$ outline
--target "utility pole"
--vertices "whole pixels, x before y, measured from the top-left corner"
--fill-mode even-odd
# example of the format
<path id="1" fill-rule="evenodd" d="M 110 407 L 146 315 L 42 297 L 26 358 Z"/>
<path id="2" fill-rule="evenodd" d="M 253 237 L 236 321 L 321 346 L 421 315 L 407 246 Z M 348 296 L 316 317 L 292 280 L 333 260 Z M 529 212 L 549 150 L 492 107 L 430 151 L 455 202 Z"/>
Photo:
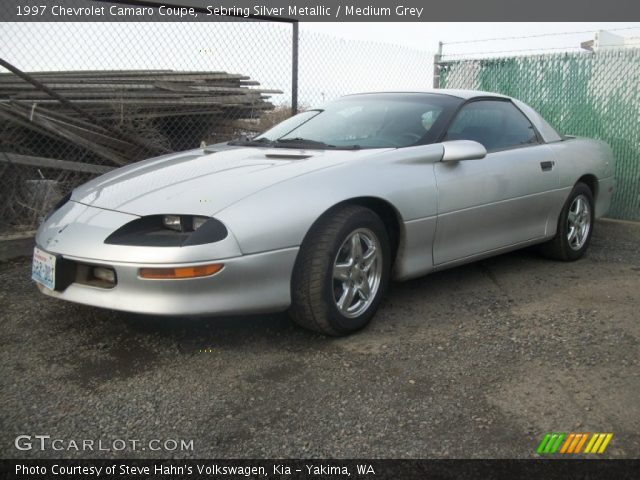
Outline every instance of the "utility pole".
<path id="1" fill-rule="evenodd" d="M 440 88 L 440 63 L 442 56 L 443 42 L 439 41 L 438 44 L 438 52 L 434 55 L 433 68 L 433 88 L 436 89 Z"/>
<path id="2" fill-rule="evenodd" d="M 298 73 L 299 66 L 298 62 L 299 50 L 299 25 L 297 20 L 292 23 L 292 81 L 291 104 L 291 114 L 295 116 L 298 112 Z"/>

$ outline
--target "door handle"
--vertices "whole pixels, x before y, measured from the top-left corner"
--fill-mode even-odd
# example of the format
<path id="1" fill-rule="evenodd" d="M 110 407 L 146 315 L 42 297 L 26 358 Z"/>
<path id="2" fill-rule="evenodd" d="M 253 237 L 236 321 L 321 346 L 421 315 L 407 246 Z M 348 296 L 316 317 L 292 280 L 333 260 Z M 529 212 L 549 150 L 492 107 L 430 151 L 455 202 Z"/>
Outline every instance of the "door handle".
<path id="1" fill-rule="evenodd" d="M 552 170 L 555 163 L 554 161 L 542 161 L 544 162 L 540 162 L 541 170 L 544 171 L 550 171 Z"/>

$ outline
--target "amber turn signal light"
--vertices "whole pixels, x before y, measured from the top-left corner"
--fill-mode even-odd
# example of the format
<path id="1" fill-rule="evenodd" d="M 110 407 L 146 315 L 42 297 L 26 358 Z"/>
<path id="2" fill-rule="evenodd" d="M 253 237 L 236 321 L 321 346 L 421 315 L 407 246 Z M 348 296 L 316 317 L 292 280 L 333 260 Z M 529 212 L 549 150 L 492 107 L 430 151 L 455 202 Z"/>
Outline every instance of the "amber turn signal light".
<path id="1" fill-rule="evenodd" d="M 139 277 L 147 279 L 184 279 L 210 276 L 220 271 L 224 266 L 224 264 L 211 264 L 192 267 L 168 268 L 141 268 L 139 271 Z"/>

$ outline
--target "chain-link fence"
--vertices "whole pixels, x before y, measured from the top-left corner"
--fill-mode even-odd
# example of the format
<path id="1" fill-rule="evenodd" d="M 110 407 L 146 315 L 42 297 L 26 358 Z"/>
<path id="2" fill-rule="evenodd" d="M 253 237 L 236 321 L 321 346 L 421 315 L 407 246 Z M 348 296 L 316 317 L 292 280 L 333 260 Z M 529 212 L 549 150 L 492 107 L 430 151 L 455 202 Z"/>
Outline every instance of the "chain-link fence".
<path id="1" fill-rule="evenodd" d="M 151 156 L 196 147 L 202 142 L 213 143 L 259 127 L 278 105 L 290 104 L 291 74 L 291 27 L 260 22 L 225 22 L 218 24 L 174 23 L 5 23 L 0 26 L 0 58 L 6 62 L 0 72 L 0 231 L 32 230 L 52 205 L 71 188 L 106 170 Z"/>
<path id="2" fill-rule="evenodd" d="M 33 229 L 53 204 L 73 187 L 107 170 L 148 157 L 257 133 L 290 115 L 295 102 L 301 110 L 349 93 L 380 90 L 411 90 L 431 88 L 433 76 L 433 54 L 389 44 L 342 40 L 300 28 L 297 78 L 294 82 L 294 29 L 293 24 L 257 21 L 189 23 L 0 23 L 0 104 L 0 235 Z M 640 219 L 639 114 L 640 57 L 637 50 L 544 55 L 440 62 L 439 69 L 440 87 L 471 88 L 510 94 L 534 106 L 562 133 L 602 138 L 612 145 L 616 156 L 618 185 L 610 215 L 617 218 Z"/>
<path id="3" fill-rule="evenodd" d="M 472 89 L 501 93 L 518 98 L 535 108 L 561 133 L 602 139 L 612 147 L 616 161 L 616 189 L 608 216 L 621 219 L 640 220 L 640 49 L 612 50 L 608 49 L 592 53 L 569 53 L 468 60 L 446 61 L 439 64 L 440 87 Z"/>
<path id="4" fill-rule="evenodd" d="M 392 45 L 342 40 L 305 31 L 299 33 L 297 86 L 293 79 L 294 25 L 260 21 L 237 21 L 231 22 L 169 23 L 0 23 L 0 234 L 33 229 L 54 203 L 73 187 L 104 171 L 144 158 L 259 132 L 289 116 L 296 99 L 300 110 L 345 94 L 366 90 L 425 88 L 432 86 L 432 54 Z"/>

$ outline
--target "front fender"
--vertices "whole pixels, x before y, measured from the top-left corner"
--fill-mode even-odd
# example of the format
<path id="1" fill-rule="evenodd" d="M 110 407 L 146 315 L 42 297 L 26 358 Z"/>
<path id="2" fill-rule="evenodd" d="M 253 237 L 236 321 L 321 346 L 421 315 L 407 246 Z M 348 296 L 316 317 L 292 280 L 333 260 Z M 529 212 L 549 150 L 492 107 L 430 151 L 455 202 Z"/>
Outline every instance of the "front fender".
<path id="1" fill-rule="evenodd" d="M 299 246 L 314 222 L 325 212 L 336 205 L 357 197 L 374 197 L 390 203 L 402 217 L 402 222 L 410 222 L 435 216 L 437 209 L 437 194 L 433 169 L 433 163 L 442 159 L 443 145 L 436 144 L 388 151 L 372 156 L 358 159 L 291 179 L 258 192 L 213 215 L 227 225 L 234 234 L 243 253 L 247 254 L 290 247 Z"/>

